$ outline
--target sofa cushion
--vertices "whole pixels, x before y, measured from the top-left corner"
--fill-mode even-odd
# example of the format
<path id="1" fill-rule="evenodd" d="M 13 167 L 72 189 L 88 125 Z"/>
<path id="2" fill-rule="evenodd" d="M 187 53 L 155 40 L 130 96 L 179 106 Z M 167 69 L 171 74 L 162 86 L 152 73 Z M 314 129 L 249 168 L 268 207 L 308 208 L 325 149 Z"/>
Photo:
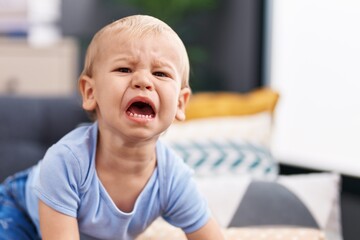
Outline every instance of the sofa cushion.
<path id="1" fill-rule="evenodd" d="M 15 173 L 18 171 L 25 169 L 33 165 L 41 159 L 45 153 L 46 149 L 43 145 L 34 141 L 7 141 L 9 142 L 0 141 L 0 182 L 2 182 L 6 177 Z"/>
<path id="2" fill-rule="evenodd" d="M 247 227 L 272 226 L 283 227 L 285 226 L 317 228 L 324 232 L 326 239 L 333 240 L 342 240 L 341 225 L 341 216 L 339 199 L 341 178 L 339 174 L 335 173 L 325 173 L 294 174 L 292 175 L 281 175 L 274 181 L 253 180 L 245 176 L 224 176 L 195 178 L 197 182 L 199 189 L 207 199 L 211 210 L 214 216 L 222 227 Z"/>
<path id="3" fill-rule="evenodd" d="M 87 114 L 82 108 L 80 99 L 74 97 L 70 98 L 50 98 L 45 101 L 42 101 L 43 109 L 43 129 L 45 129 L 43 137 L 43 142 L 51 144 L 57 142 L 61 138 L 67 133 L 72 130 L 80 124 L 86 122 L 90 121 Z"/>
<path id="4" fill-rule="evenodd" d="M 160 138 L 170 146 L 194 169 L 196 174 L 201 176 L 232 175 L 250 175 L 258 179 L 274 179 L 278 174 L 278 164 L 272 155 L 268 147 L 270 143 L 272 123 L 271 113 L 266 112 L 262 112 L 256 114 L 241 116 L 215 117 L 209 118 L 201 118 L 173 124 L 169 128 Z"/>
<path id="5" fill-rule="evenodd" d="M 43 112 L 41 103 L 36 99 L 25 98 L 11 97 L 0 97 L 0 141 L 14 141 L 16 140 L 40 142 L 42 140 L 43 132 Z"/>
<path id="6" fill-rule="evenodd" d="M 213 117 L 236 116 L 252 115 L 261 112 L 268 112 L 272 114 L 276 107 L 279 96 L 279 93 L 272 89 L 268 88 L 260 88 L 247 93 L 229 92 L 200 92 L 193 94 L 186 109 L 186 116 L 188 120 Z"/>
<path id="7" fill-rule="evenodd" d="M 268 149 L 261 145 L 240 139 L 230 139 L 216 138 L 218 139 L 186 140 L 180 139 L 177 141 L 168 142 L 168 145 L 172 147 L 177 154 L 193 169 L 194 169 L 197 176 L 241 175 L 249 175 L 257 179 L 275 179 L 278 174 L 278 164 Z"/>
<path id="8" fill-rule="evenodd" d="M 89 121 L 88 117 L 81 107 L 80 100 L 77 96 L 61 97 L 30 97 L 8 96 L 0 96 L 0 181 L 6 177 L 16 172 L 24 169 L 34 164 L 42 158 L 48 148 L 62 137 L 81 123 Z"/>

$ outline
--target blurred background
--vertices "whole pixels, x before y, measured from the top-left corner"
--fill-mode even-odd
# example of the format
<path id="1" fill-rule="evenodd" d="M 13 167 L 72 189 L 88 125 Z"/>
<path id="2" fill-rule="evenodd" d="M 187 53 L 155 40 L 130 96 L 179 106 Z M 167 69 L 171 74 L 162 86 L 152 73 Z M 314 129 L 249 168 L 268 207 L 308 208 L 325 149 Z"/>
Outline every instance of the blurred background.
<path id="1" fill-rule="evenodd" d="M 185 1 L 179 0 L 166 1 L 162 0 L 149 1 L 141 0 L 110 0 L 106 1 L 96 0 L 18 0 L 12 1 L 0 0 L 0 33 L 4 36 L 15 38 L 24 37 L 34 46 L 41 47 L 58 41 L 63 42 L 66 37 L 76 41 L 76 52 L 71 58 L 78 59 L 77 70 L 73 81 L 82 68 L 84 53 L 89 42 L 94 34 L 105 25 L 122 17 L 133 14 L 147 14 L 155 16 L 165 21 L 176 30 L 184 42 L 189 52 L 192 70 L 191 84 L 194 91 L 207 90 L 231 90 L 245 92 L 261 85 L 262 51 L 263 16 L 264 6 L 261 0 L 247 1 L 225 0 L 227 1 L 211 0 Z M 8 82 L 9 92 L 15 83 Z"/>
<path id="2" fill-rule="evenodd" d="M 154 0 L 10 0 L 0 0 L 0 94 L 15 96 L 65 96 L 77 94 L 76 82 L 82 68 L 85 50 L 93 35 L 106 24 L 125 16 L 135 14 L 147 14 L 155 16 L 167 22 L 182 38 L 188 50 L 191 64 L 191 85 L 194 93 L 206 91 L 228 91 L 245 94 L 259 88 L 271 88 L 279 92 L 280 96 L 274 117 L 272 152 L 281 164 L 283 172 L 297 172 L 317 170 L 340 172 L 343 176 L 343 189 L 347 198 L 343 198 L 343 207 L 346 214 L 344 226 L 345 239 L 360 235 L 359 229 L 352 228 L 350 218 L 360 218 L 360 150 L 360 74 L 359 69 L 360 43 L 360 2 L 355 0 Z"/>

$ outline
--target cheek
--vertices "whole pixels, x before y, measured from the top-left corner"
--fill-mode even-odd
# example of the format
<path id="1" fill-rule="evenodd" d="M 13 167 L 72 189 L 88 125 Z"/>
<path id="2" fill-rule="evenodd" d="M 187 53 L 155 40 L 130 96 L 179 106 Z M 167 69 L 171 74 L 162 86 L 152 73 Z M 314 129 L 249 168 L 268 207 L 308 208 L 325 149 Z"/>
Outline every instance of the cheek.
<path id="1" fill-rule="evenodd" d="M 173 118 L 175 115 L 177 110 L 178 102 L 178 98 L 175 91 L 165 91 L 160 95 L 159 95 L 162 112 L 164 113 L 167 118 Z"/>
<path id="2" fill-rule="evenodd" d="M 118 102 L 119 94 L 118 94 L 115 86 L 111 86 L 110 84 L 107 85 L 99 86 L 98 90 L 97 88 L 96 97 L 97 101 L 102 108 L 106 108 L 110 106 L 113 106 L 113 102 Z"/>
<path id="3" fill-rule="evenodd" d="M 98 90 L 100 96 L 104 98 L 109 97 L 109 95 L 117 95 L 120 93 L 124 92 L 124 89 L 126 85 L 126 81 L 125 81 L 122 79 L 118 79 L 114 77 L 104 75 L 104 77 L 98 80 L 100 81 L 96 82 L 98 83 L 96 87 Z"/>
<path id="4" fill-rule="evenodd" d="M 177 107 L 178 103 L 178 100 L 180 92 L 180 87 L 174 84 L 170 86 L 164 91 L 164 94 L 167 102 L 173 106 L 171 107 Z"/>

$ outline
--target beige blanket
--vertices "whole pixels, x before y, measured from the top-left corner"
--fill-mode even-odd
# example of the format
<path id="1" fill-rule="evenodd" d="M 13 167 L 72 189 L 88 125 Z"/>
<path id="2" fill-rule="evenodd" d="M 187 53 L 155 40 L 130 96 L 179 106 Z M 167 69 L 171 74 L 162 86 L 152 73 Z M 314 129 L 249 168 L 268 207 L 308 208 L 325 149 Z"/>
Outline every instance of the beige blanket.
<path id="1" fill-rule="evenodd" d="M 223 229 L 226 240 L 280 240 L 278 239 L 285 240 L 325 240 L 324 234 L 319 230 L 315 229 L 295 227 L 283 226 L 269 226 L 267 227 L 236 228 Z M 185 234 L 179 229 L 172 226 L 165 222 L 161 220 L 157 220 L 140 236 L 135 240 L 186 240 Z"/>

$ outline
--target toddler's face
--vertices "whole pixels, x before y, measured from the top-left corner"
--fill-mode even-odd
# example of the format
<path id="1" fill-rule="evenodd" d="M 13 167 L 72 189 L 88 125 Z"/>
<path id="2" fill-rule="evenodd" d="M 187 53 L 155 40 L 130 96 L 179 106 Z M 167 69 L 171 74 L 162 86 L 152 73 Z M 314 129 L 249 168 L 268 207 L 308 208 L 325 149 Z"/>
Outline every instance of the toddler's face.
<path id="1" fill-rule="evenodd" d="M 88 81 L 92 91 L 90 100 L 93 104 L 87 110 L 96 110 L 99 126 L 117 132 L 123 137 L 135 140 L 157 138 L 175 119 L 184 120 L 184 107 L 190 93 L 189 88 L 181 88 L 183 65 L 182 57 L 180 49 L 176 42 L 171 39 L 168 34 L 161 34 L 129 39 L 125 31 L 116 36 L 108 36 L 101 40 L 98 55 L 94 62 L 93 75 Z"/>

